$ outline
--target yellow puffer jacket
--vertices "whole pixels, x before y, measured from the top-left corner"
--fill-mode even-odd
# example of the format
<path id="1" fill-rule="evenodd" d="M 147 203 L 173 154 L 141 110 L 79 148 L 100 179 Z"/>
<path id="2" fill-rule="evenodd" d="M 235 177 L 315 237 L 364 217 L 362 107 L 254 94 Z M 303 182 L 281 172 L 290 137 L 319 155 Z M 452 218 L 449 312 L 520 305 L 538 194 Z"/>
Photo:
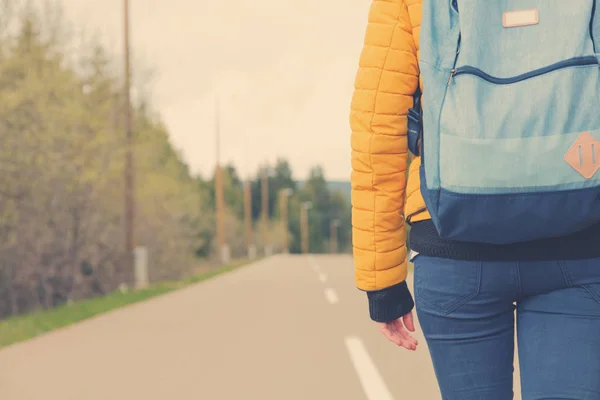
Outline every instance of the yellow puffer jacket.
<path id="1" fill-rule="evenodd" d="M 413 96 L 419 84 L 419 37 L 421 18 L 421 0 L 372 0 L 363 50 L 361 54 L 352 101 L 350 118 L 352 154 L 352 212 L 355 279 L 358 288 L 365 291 L 376 291 L 388 288 L 404 281 L 407 275 L 407 259 L 405 217 L 414 222 L 430 218 L 420 191 L 419 172 L 420 158 L 413 158 L 407 178 L 409 159 L 407 136 L 407 109 L 413 106 Z"/>

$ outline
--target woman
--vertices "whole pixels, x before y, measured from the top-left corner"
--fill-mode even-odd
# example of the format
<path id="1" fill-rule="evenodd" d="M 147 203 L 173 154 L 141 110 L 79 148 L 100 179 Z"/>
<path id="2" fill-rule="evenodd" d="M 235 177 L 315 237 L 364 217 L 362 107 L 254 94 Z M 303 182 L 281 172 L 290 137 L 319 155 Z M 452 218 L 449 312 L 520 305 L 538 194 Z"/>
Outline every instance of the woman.
<path id="1" fill-rule="evenodd" d="M 373 0 L 353 96 L 351 117 L 352 141 L 353 234 L 356 285 L 368 295 L 370 316 L 388 340 L 408 350 L 417 350 L 418 343 L 410 333 L 415 331 L 413 298 L 406 283 L 407 273 L 406 223 L 410 224 L 411 259 L 414 263 L 416 308 L 432 359 L 443 398 L 462 400 L 478 399 L 501 400 L 513 398 L 513 365 L 515 322 L 517 335 L 523 399 L 600 399 L 600 224 L 595 220 L 584 227 L 561 235 L 527 236 L 528 224 L 513 227 L 514 239 L 504 238 L 493 245 L 494 227 L 503 225 L 501 212 L 484 233 L 490 240 L 455 240 L 461 235 L 439 234 L 442 222 L 447 232 L 461 231 L 451 224 L 462 224 L 469 219 L 443 220 L 426 205 L 433 204 L 424 191 L 421 150 L 428 155 L 428 145 L 413 146 L 414 156 L 409 164 L 408 116 L 417 92 L 424 92 L 423 110 L 437 101 L 433 95 L 428 99 L 428 81 L 420 63 L 421 49 L 431 55 L 434 14 L 450 21 L 449 28 L 459 30 L 452 22 L 462 11 L 471 18 L 483 15 L 498 19 L 499 29 L 544 29 L 550 34 L 561 26 L 550 26 L 547 6 L 571 6 L 570 14 L 592 15 L 589 24 L 577 30 L 585 42 L 577 49 L 592 55 L 576 59 L 594 66 L 594 51 L 600 60 L 600 46 L 596 46 L 594 37 L 600 37 L 600 22 L 595 0 L 568 2 L 530 1 L 539 5 L 540 9 L 512 12 L 509 6 L 520 6 L 515 1 L 476 2 L 464 0 Z M 581 122 L 592 135 L 581 134 L 573 147 L 579 149 L 572 164 L 590 182 L 598 177 L 596 159 L 600 154 L 600 122 L 590 119 Z M 599 71 L 585 69 L 587 79 L 600 86 Z M 508 58 L 498 68 L 512 68 L 510 45 L 502 55 Z M 465 118 L 464 114 L 481 110 L 475 105 L 471 111 L 457 107 L 455 118 Z M 502 172 L 510 164 L 496 165 L 491 160 L 490 173 Z M 586 162 L 581 143 L 591 145 L 592 157 Z M 501 31 L 520 39 L 526 30 Z M 428 23 L 427 34 L 420 42 L 421 21 Z M 458 156 L 454 162 L 458 171 L 467 162 Z M 597 210 L 599 202 L 597 191 L 589 206 Z M 522 110 L 532 115 L 539 110 L 530 104 Z M 459 46 L 453 61 L 464 64 Z M 484 39 L 486 30 L 479 28 L 480 38 L 470 37 L 471 42 Z M 449 88 L 458 77 L 453 71 L 448 80 Z M 561 102 L 559 96 L 547 94 L 548 101 Z M 586 104 L 571 105 L 575 115 Z M 581 90 L 600 90 L 592 85 L 582 86 Z M 478 43 L 478 50 L 489 52 L 484 43 Z M 563 44 L 558 40 L 546 45 L 559 47 Z M 565 16 L 552 15 L 553 20 L 560 21 Z M 566 49 L 573 48 L 572 43 L 564 43 Z M 474 113 L 469 121 L 481 117 Z M 496 87 L 487 82 L 490 92 Z M 429 133 L 425 122 L 424 138 Z M 544 37 L 534 31 L 532 37 Z M 469 223 L 459 228 L 470 229 Z M 493 161 L 493 152 L 486 155 Z M 498 124 L 510 123 L 503 119 Z"/>

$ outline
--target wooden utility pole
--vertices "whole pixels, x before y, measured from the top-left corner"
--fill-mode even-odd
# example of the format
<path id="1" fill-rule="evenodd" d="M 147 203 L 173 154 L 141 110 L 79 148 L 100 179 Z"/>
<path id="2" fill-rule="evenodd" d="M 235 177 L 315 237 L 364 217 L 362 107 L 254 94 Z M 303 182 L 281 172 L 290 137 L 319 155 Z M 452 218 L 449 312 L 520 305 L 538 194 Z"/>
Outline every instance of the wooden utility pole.
<path id="1" fill-rule="evenodd" d="M 301 245 L 303 254 L 309 254 L 309 228 L 308 211 L 312 205 L 309 201 L 302 204 L 301 211 L 300 221 L 301 225 Z"/>
<path id="2" fill-rule="evenodd" d="M 293 191 L 290 189 L 283 189 L 280 193 L 280 205 L 281 209 L 280 211 L 282 227 L 283 239 L 283 252 L 288 255 L 289 252 L 289 232 L 288 201 L 289 197 Z"/>
<path id="3" fill-rule="evenodd" d="M 333 220 L 332 222 L 331 220 L 330 233 L 330 250 L 332 254 L 336 254 L 338 250 L 338 234 L 339 220 Z"/>
<path id="4" fill-rule="evenodd" d="M 224 253 L 225 249 L 224 217 L 224 203 L 223 182 L 222 169 L 220 159 L 220 115 L 219 102 L 218 98 L 215 98 L 215 135 L 216 145 L 215 149 L 216 153 L 215 187 L 216 217 L 216 224 L 217 238 L 219 257 L 222 263 L 228 262 L 227 257 Z"/>
<path id="5" fill-rule="evenodd" d="M 224 212 L 223 201 L 223 184 L 222 169 L 220 165 L 221 164 L 217 164 L 215 172 L 215 190 L 216 212 L 216 224 L 218 249 L 220 253 L 225 245 L 223 223 L 223 216 Z"/>
<path id="6" fill-rule="evenodd" d="M 245 234 L 246 248 L 249 250 L 253 246 L 252 233 L 252 210 L 251 187 L 251 182 L 249 179 L 244 182 L 244 212 L 245 230 Z"/>
<path id="7" fill-rule="evenodd" d="M 125 127 L 126 141 L 124 181 L 125 181 L 125 208 L 124 212 L 125 238 L 125 248 L 132 272 L 134 267 L 135 227 L 134 173 L 134 145 L 132 115 L 131 92 L 131 74 L 130 51 L 130 23 L 129 0 L 124 0 L 124 42 L 125 64 L 125 85 L 124 89 L 125 105 Z"/>
<path id="8" fill-rule="evenodd" d="M 265 168 L 261 177 L 261 186 L 262 192 L 261 196 L 262 204 L 262 209 L 263 241 L 263 245 L 265 253 L 268 257 L 269 249 L 268 224 L 269 218 L 269 194 L 268 179 L 269 177 L 268 166 Z"/>

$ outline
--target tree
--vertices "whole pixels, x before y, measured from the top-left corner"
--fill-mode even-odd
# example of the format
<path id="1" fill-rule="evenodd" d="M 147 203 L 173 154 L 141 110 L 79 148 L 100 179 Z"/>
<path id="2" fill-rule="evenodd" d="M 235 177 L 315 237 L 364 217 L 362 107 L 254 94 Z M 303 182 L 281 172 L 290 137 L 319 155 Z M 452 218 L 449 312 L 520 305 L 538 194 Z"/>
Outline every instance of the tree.
<path id="1" fill-rule="evenodd" d="M 122 78 L 116 74 L 111 55 L 97 42 L 83 38 L 85 45 L 71 46 L 60 12 L 47 9 L 27 0 L 0 0 L 0 132 L 2 139 L 0 150 L 0 318 L 43 307 L 50 308 L 71 300 L 104 294 L 117 289 L 121 283 L 132 283 L 133 271 L 126 268 L 123 246 L 124 148 Z M 214 176 L 206 179 L 193 175 L 179 152 L 170 145 L 168 129 L 152 108 L 152 100 L 144 82 L 137 81 L 139 96 L 133 107 L 135 146 L 136 206 L 136 242 L 148 248 L 151 281 L 177 278 L 193 272 L 198 260 L 215 256 L 215 225 Z M 269 172 L 269 241 L 277 250 L 281 245 L 279 214 L 279 194 L 282 189 L 294 189 L 289 212 L 292 251 L 299 252 L 299 211 L 301 202 L 309 200 L 316 206 L 310 211 L 312 251 L 326 251 L 329 237 L 329 224 L 333 217 L 341 219 L 340 242 L 348 242 L 349 207 L 342 197 L 329 191 L 321 167 L 313 169 L 307 182 L 298 189 L 289 163 L 280 158 Z M 225 214 L 226 237 L 234 256 L 244 256 L 246 251 L 243 236 L 243 184 L 231 163 L 223 169 L 226 209 Z M 261 202 L 260 180 L 264 166 L 252 181 L 253 220 L 260 218 Z M 24 7 L 24 14 L 13 7 Z M 260 234 L 255 241 L 260 246 Z"/>
<path id="2" fill-rule="evenodd" d="M 338 231 L 338 248 L 342 251 L 348 249 L 350 242 L 351 223 L 350 218 L 350 206 L 342 193 L 330 191 L 322 168 L 318 166 L 311 169 L 308 179 L 299 189 L 291 205 L 290 224 L 291 241 L 290 248 L 293 253 L 301 253 L 300 224 L 299 216 L 302 203 L 309 201 L 313 204 L 309 212 L 309 247 L 311 252 L 320 253 L 329 251 L 330 229 L 332 221 L 339 220 L 340 224 Z"/>
<path id="3" fill-rule="evenodd" d="M 0 131 L 3 135 L 0 156 L 0 317 L 33 309 L 39 306 L 49 308 L 70 300 L 109 292 L 124 282 L 131 282 L 132 271 L 124 269 L 122 248 L 123 162 L 122 98 L 120 78 L 112 73 L 112 61 L 101 45 L 91 42 L 73 54 L 64 34 L 65 23 L 58 12 L 38 9 L 31 1 L 1 1 L 7 24 L 18 28 L 0 32 Z M 136 198 L 138 206 L 137 242 L 149 248 L 151 279 L 173 278 L 190 272 L 195 264 L 194 253 L 205 244 L 212 213 L 206 207 L 207 198 L 179 154 L 170 146 L 167 130 L 156 115 L 152 115 L 150 99 L 141 98 L 134 110 L 136 144 Z M 25 13 L 10 12 L 23 5 L 28 7 Z"/>
<path id="4" fill-rule="evenodd" d="M 265 166 L 261 166 L 257 172 L 255 179 L 251 182 L 252 204 L 252 212 L 253 220 L 257 220 L 261 218 L 262 212 L 262 177 L 266 172 L 268 175 L 269 199 L 269 219 L 279 215 L 279 194 L 281 190 L 286 189 L 296 190 L 296 183 L 293 177 L 293 173 L 288 161 L 283 159 L 278 159 L 274 167 Z"/>

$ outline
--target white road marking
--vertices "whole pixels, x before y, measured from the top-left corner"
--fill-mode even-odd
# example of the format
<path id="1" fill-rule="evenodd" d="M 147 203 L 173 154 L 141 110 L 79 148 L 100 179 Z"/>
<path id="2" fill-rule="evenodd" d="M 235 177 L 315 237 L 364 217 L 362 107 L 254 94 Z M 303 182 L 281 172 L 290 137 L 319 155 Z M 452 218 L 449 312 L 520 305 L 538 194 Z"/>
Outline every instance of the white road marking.
<path id="1" fill-rule="evenodd" d="M 313 256 L 309 256 L 308 259 L 309 263 L 311 267 L 316 273 L 321 273 L 320 268 Z"/>
<path id="2" fill-rule="evenodd" d="M 339 301 L 339 299 L 334 289 L 328 288 L 326 289 L 325 290 L 325 296 L 329 303 L 334 304 L 338 303 Z"/>
<path id="3" fill-rule="evenodd" d="M 322 273 L 320 273 L 319 276 L 319 280 L 320 282 L 325 283 L 327 280 L 327 275 L 326 275 Z"/>
<path id="4" fill-rule="evenodd" d="M 337 294 L 334 289 L 328 288 L 326 289 L 325 290 L 325 297 L 329 303 L 334 304 L 336 304 L 340 302 L 340 298 L 336 296 L 338 295 Z"/>
<path id="5" fill-rule="evenodd" d="M 345 343 L 352 362 L 368 400 L 393 400 L 393 396 L 386 385 L 377 368 L 373 361 L 369 355 L 366 348 L 361 340 L 356 337 L 352 336 L 345 339 Z"/>

